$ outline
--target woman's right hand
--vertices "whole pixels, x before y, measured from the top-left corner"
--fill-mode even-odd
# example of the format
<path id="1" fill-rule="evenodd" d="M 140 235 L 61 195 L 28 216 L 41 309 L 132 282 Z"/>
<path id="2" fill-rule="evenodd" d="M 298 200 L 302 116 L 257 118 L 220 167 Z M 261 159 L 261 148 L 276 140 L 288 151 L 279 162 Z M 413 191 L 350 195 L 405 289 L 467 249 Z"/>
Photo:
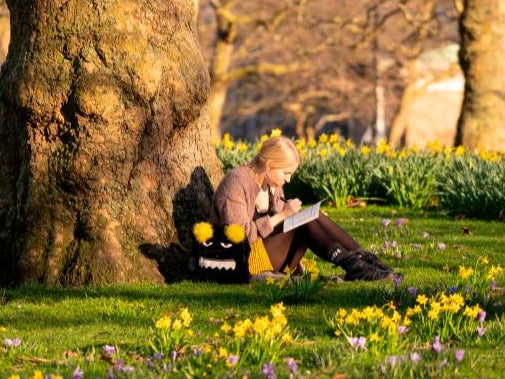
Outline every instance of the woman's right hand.
<path id="1" fill-rule="evenodd" d="M 301 210 L 302 203 L 299 199 L 295 198 L 293 199 L 288 199 L 284 207 L 283 212 L 284 213 L 286 218 L 291 216 L 297 213 Z"/>

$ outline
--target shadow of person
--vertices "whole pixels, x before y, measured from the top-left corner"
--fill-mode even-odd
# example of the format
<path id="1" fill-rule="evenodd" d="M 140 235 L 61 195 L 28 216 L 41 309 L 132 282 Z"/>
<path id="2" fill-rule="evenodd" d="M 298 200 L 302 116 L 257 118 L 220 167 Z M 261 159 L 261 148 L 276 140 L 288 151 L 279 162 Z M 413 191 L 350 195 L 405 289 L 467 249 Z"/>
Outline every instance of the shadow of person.
<path id="1" fill-rule="evenodd" d="M 198 222 L 208 220 L 210 216 L 212 204 L 212 198 L 214 190 L 204 167 L 198 166 L 193 171 L 191 175 L 189 184 L 177 192 L 173 199 L 173 220 L 177 235 L 180 244 L 172 243 L 168 246 L 160 244 L 143 244 L 139 246 L 141 252 L 148 258 L 156 261 L 160 272 L 163 276 L 166 283 L 171 283 L 180 281 L 193 279 L 191 271 L 189 267 L 191 255 L 191 250 L 193 241 L 192 234 L 193 225 Z"/>

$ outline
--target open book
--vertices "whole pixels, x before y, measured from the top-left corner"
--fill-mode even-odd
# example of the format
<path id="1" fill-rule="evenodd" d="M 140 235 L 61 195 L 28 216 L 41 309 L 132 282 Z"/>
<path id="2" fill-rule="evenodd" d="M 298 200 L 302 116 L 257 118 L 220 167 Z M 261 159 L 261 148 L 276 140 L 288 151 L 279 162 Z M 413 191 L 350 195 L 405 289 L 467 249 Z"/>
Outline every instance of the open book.
<path id="1" fill-rule="evenodd" d="M 286 232 L 295 228 L 299 226 L 307 223 L 317 218 L 319 214 L 320 204 L 321 206 L 321 201 L 320 201 L 308 207 L 307 207 L 295 214 L 285 219 L 283 223 L 283 232 Z"/>

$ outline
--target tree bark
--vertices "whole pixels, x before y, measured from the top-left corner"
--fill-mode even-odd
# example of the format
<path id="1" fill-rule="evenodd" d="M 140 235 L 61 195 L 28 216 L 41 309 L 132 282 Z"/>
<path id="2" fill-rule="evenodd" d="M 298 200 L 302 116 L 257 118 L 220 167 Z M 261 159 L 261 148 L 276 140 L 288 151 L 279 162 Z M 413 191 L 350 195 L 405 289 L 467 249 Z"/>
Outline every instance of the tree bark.
<path id="1" fill-rule="evenodd" d="M 161 283 L 164 278 L 156 261 L 141 253 L 141 246 L 179 244 L 187 248 L 193 222 L 209 217 L 211 192 L 222 173 L 210 140 L 208 102 L 210 79 L 196 36 L 194 1 L 190 0 L 36 0 L 26 1 L 8 0 L 12 29 L 8 55 L 0 76 L 0 281 L 2 285 L 34 283 L 73 285 L 148 281 Z"/>
<path id="2" fill-rule="evenodd" d="M 505 30 L 504 26 L 505 14 L 505 3 L 500 0 L 465 0 L 460 22 L 461 43 L 460 62 L 465 78 L 465 91 L 462 111 L 459 119 L 455 141 L 455 145 L 462 145 L 471 150 L 480 149 L 499 150 L 505 146 L 505 125 L 503 121 L 505 117 L 505 89 L 503 81 L 505 74 Z"/>

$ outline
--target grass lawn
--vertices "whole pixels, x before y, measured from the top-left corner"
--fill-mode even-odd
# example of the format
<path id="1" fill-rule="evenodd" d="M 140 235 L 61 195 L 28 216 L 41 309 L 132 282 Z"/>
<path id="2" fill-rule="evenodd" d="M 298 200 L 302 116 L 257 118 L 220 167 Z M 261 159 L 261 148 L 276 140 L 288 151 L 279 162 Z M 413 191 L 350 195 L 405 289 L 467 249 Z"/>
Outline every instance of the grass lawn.
<path id="1" fill-rule="evenodd" d="M 375 250 L 390 265 L 406 276 L 397 286 L 390 282 L 372 282 L 327 283 L 323 289 L 304 301 L 284 301 L 284 312 L 293 340 L 279 347 L 279 356 L 273 368 L 277 377 L 326 378 L 396 377 L 501 378 L 505 369 L 502 346 L 505 341 L 505 323 L 503 297 L 503 276 L 496 276 L 496 289 L 491 291 L 482 274 L 477 281 L 472 281 L 481 269 L 485 272 L 491 265 L 505 267 L 505 223 L 450 219 L 436 213 L 414 212 L 382 207 L 369 207 L 343 210 L 325 209 L 331 217 L 366 247 Z M 227 358 L 209 355 L 209 362 L 202 356 L 187 358 L 197 349 L 219 345 L 223 322 L 234 326 L 242 320 L 268 315 L 273 302 L 266 285 L 221 285 L 202 283 L 183 282 L 164 286 L 141 284 L 125 286 L 48 289 L 36 286 L 0 290 L 0 378 L 108 378 L 243 377 L 273 377 L 273 373 L 264 369 L 263 362 L 234 370 Z M 375 332 L 382 333 L 385 326 L 373 326 L 367 331 L 347 325 L 344 331 L 356 333 L 349 337 L 366 337 L 366 346 L 356 345 L 328 323 L 340 308 L 349 312 L 375 306 L 384 309 L 396 309 L 402 316 L 416 305 L 418 294 L 424 294 L 432 300 L 441 292 L 464 294 L 468 308 L 478 304 L 485 313 L 485 320 L 448 316 L 443 320 L 417 317 L 404 336 L 395 334 L 390 343 L 374 349 L 370 336 Z M 191 329 L 194 334 L 188 338 L 186 349 L 178 357 L 154 356 L 151 343 L 154 339 L 156 321 L 168 312 L 176 312 L 187 307 L 192 317 Z M 318 260 L 318 266 L 324 275 L 344 272 Z M 465 280 L 469 285 L 463 288 L 461 266 L 475 269 Z M 298 368 L 286 367 L 286 357 L 294 358 Z M 444 332 L 440 348 L 433 344 L 434 338 Z M 114 346 L 113 354 L 105 353 L 104 346 Z M 478 265 L 487 256 L 488 265 Z"/>

